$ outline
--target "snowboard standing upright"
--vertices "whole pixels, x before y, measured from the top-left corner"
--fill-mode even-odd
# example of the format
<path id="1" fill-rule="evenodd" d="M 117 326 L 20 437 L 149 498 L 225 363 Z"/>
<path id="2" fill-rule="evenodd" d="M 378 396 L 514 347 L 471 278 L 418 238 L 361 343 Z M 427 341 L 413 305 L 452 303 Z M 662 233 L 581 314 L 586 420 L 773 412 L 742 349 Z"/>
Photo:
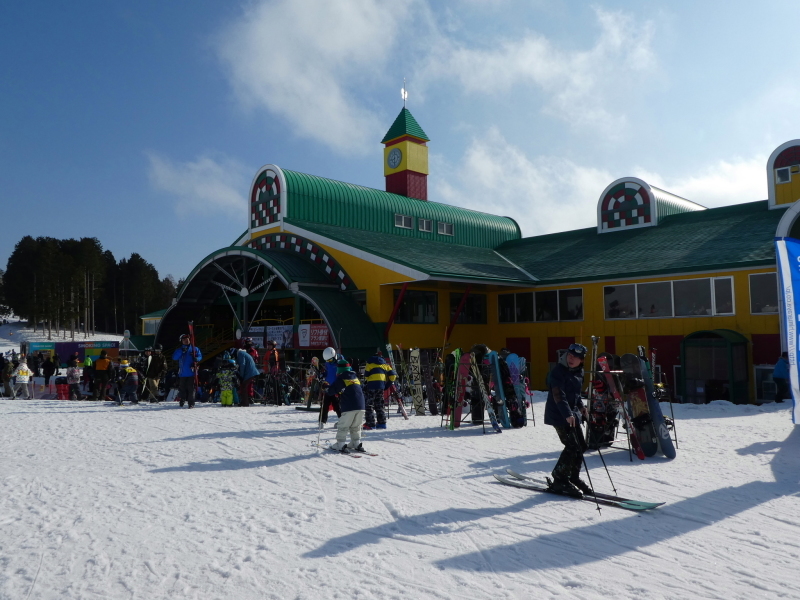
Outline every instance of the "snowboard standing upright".
<path id="1" fill-rule="evenodd" d="M 455 391 L 455 404 L 450 429 L 452 429 L 460 427 L 462 416 L 464 403 L 470 400 L 472 392 L 472 385 L 470 369 L 472 359 L 470 354 L 463 354 L 460 358 L 457 368 Z"/>
<path id="2" fill-rule="evenodd" d="M 640 460 L 644 460 L 645 456 L 635 429 L 629 418 L 624 406 L 624 401 L 622 397 L 613 374 L 609 366 L 608 357 L 601 354 L 597 361 L 599 365 L 608 386 L 614 398 L 621 407 L 621 411 L 625 419 L 628 436 L 632 450 Z"/>
<path id="3" fill-rule="evenodd" d="M 396 385 L 392 385 L 388 387 L 389 397 L 395 397 L 400 411 L 406 421 L 409 418 L 405 407 L 401 393 L 398 392 L 398 387 L 402 384 L 399 375 L 399 369 L 396 362 L 393 359 L 393 353 L 391 344 L 387 343 L 386 345 L 387 355 L 386 359 L 390 367 L 398 374 L 396 378 Z"/>
<path id="4" fill-rule="evenodd" d="M 525 385 L 522 379 L 521 368 L 521 358 L 516 354 L 511 352 L 505 359 L 508 369 L 510 382 L 514 389 L 514 392 L 519 408 L 518 407 L 522 420 L 521 426 L 527 426 L 527 410 L 526 403 L 527 397 Z"/>
<path id="5" fill-rule="evenodd" d="M 408 368 L 409 385 L 413 399 L 413 406 L 416 416 L 425 416 L 425 404 L 423 394 L 421 375 L 420 348 L 415 348 L 410 350 Z"/>
<path id="6" fill-rule="evenodd" d="M 486 355 L 490 366 L 491 378 L 496 395 L 495 404 L 499 410 L 495 411 L 502 426 L 507 429 L 511 427 L 511 422 L 509 414 L 510 410 L 504 388 L 499 356 L 495 350 Z"/>
<path id="7" fill-rule="evenodd" d="M 458 376 L 459 362 L 461 358 L 461 348 L 456 348 L 446 357 L 444 365 L 444 376 L 445 380 L 444 387 L 444 402 L 445 406 L 443 410 L 447 418 L 447 425 L 449 429 L 454 429 L 454 418 L 457 401 Z"/>
<path id="8" fill-rule="evenodd" d="M 623 372 L 623 386 L 625 390 L 625 395 L 630 407 L 632 423 L 635 429 L 645 456 L 650 457 L 655 455 L 659 450 L 658 437 L 650 411 L 645 386 L 642 362 L 638 356 L 629 353 L 621 356 L 620 362 Z"/>
<path id="9" fill-rule="evenodd" d="M 657 436 L 659 449 L 666 458 L 673 459 L 676 457 L 676 451 L 668 428 L 656 394 L 652 376 L 652 371 L 651 366 L 646 357 L 646 350 L 641 345 L 638 349 L 642 368 L 643 376 L 649 409 L 653 425 Z"/>
<path id="10" fill-rule="evenodd" d="M 499 423 L 495 412 L 491 403 L 489 394 L 484 382 L 482 371 L 473 352 L 468 355 L 470 362 L 470 371 L 472 375 L 473 397 L 472 405 L 473 407 L 473 424 L 483 424 L 483 411 L 487 411 L 493 429 L 498 433 L 502 433 L 502 429 Z M 474 413 L 476 404 L 481 404 L 481 410 L 480 421 L 477 421 Z"/>

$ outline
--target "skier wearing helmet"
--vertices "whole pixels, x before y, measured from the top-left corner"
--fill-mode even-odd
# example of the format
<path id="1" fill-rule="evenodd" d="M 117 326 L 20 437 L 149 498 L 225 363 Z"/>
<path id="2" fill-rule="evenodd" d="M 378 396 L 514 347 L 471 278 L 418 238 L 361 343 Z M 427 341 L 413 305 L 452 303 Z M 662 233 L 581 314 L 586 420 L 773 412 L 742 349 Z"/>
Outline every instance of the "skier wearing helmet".
<path id="1" fill-rule="evenodd" d="M 583 494 L 589 494 L 593 491 L 579 476 L 586 445 L 583 435 L 578 434 L 581 416 L 587 416 L 587 411 L 580 396 L 583 385 L 583 363 L 587 350 L 584 345 L 572 343 L 549 375 L 549 390 L 545 408 L 545 424 L 553 426 L 564 448 L 552 473 L 553 477 L 552 491 L 581 498 Z"/>
<path id="2" fill-rule="evenodd" d="M 198 347 L 191 345 L 191 340 L 189 334 L 182 334 L 180 337 L 180 345 L 174 352 L 172 356 L 173 360 L 178 361 L 179 366 L 178 370 L 179 384 L 179 403 L 180 407 L 184 407 L 184 402 L 188 402 L 188 408 L 193 408 L 195 403 L 196 394 L 195 381 L 195 372 L 196 364 L 202 360 L 202 353 Z"/>
<path id="3" fill-rule="evenodd" d="M 360 381 L 348 362 L 342 358 L 337 363 L 337 376 L 334 382 L 328 387 L 326 393 L 329 397 L 340 396 L 341 411 L 337 431 L 336 442 L 331 445 L 331 449 L 346 452 L 352 451 L 359 452 L 365 452 L 361 442 L 361 433 L 365 410 L 365 401 Z M 350 436 L 350 445 L 346 444 L 348 432 Z"/>
<path id="4" fill-rule="evenodd" d="M 323 384 L 323 388 L 327 388 L 336 381 L 337 373 L 337 360 L 345 360 L 344 356 L 337 353 L 333 347 L 328 347 L 323 350 L 323 359 L 325 362 L 325 375 Z M 327 421 L 329 411 L 333 409 L 339 418 L 341 415 L 340 405 L 338 396 L 326 395 L 323 398 L 320 417 L 320 424 L 324 425 Z"/>

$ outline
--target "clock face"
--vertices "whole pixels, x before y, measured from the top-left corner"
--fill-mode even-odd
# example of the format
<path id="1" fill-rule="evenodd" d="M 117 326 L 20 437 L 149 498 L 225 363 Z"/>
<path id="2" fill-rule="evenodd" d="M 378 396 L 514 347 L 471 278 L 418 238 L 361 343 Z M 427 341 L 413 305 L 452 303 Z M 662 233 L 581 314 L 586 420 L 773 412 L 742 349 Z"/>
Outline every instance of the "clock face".
<path id="1" fill-rule="evenodd" d="M 387 159 L 387 163 L 389 167 L 393 169 L 398 167 L 400 165 L 402 158 L 402 153 L 400 149 L 394 147 L 389 153 Z"/>

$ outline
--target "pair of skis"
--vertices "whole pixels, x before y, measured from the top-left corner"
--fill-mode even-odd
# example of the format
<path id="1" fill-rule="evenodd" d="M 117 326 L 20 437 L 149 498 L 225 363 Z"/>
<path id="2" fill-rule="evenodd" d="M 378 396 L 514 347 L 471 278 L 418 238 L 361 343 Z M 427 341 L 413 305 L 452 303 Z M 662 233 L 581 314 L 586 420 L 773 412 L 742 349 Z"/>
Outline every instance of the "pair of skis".
<path id="1" fill-rule="evenodd" d="M 599 493 L 592 495 L 585 495 L 580 498 L 556 491 L 549 487 L 549 482 L 522 475 L 510 469 L 505 470 L 511 478 L 495 474 L 495 479 L 506 485 L 539 492 L 548 493 L 608 506 L 634 511 L 641 511 L 653 509 L 665 504 L 664 502 L 647 502 L 614 495 Z"/>
<path id="2" fill-rule="evenodd" d="M 348 456 L 355 458 L 361 458 L 362 455 L 375 457 L 379 454 L 367 452 L 345 449 L 344 451 L 335 449 L 317 442 L 312 442 L 311 445 L 315 447 L 320 448 L 326 451 L 336 454 Z"/>
<path id="3" fill-rule="evenodd" d="M 402 385 L 400 378 L 400 373 L 393 358 L 393 353 L 391 344 L 387 343 L 386 346 L 387 354 L 386 359 L 389 365 L 396 373 L 396 384 L 389 385 L 390 395 L 394 397 L 405 420 L 409 419 L 402 396 L 397 390 L 398 386 Z"/>

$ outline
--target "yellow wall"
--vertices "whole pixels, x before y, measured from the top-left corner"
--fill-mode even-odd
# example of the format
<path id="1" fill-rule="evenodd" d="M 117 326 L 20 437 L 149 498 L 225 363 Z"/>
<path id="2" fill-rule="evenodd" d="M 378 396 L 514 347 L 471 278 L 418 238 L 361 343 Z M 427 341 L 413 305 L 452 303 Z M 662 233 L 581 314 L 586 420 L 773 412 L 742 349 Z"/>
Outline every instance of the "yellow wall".
<path id="1" fill-rule="evenodd" d="M 428 175 L 428 147 L 417 143 L 406 140 L 386 147 L 384 149 L 384 176 L 402 171 L 409 170 Z M 389 153 L 396 148 L 402 152 L 402 158 L 400 164 L 394 169 L 390 168 L 387 161 Z"/>
<path id="2" fill-rule="evenodd" d="M 775 175 L 775 200 L 777 205 L 780 205 L 792 203 L 800 199 L 800 166 L 790 166 L 791 174 L 791 181 L 786 183 L 777 183 L 777 172 Z"/>

